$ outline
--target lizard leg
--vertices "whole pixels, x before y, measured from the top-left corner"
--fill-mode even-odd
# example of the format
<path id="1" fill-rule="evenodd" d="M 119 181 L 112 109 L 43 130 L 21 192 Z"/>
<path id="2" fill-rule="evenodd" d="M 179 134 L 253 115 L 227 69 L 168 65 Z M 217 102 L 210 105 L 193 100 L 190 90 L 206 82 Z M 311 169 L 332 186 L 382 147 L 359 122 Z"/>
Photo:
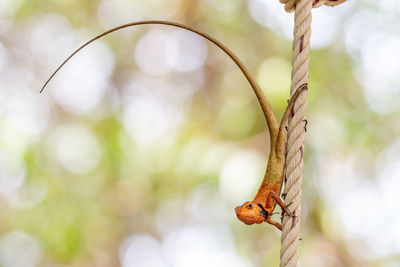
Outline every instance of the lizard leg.
<path id="1" fill-rule="evenodd" d="M 281 208 L 283 212 L 287 214 L 292 217 L 297 217 L 297 216 L 292 214 L 292 213 L 287 210 L 287 208 L 290 204 L 287 206 L 285 206 L 284 202 L 282 200 L 274 191 L 270 191 L 269 194 L 277 203 Z"/>
<path id="2" fill-rule="evenodd" d="M 280 230 L 282 231 L 282 225 L 280 223 L 273 220 L 269 217 L 266 219 L 266 222 L 270 224 L 275 226 L 276 227 Z"/>
<path id="3" fill-rule="evenodd" d="M 300 86 L 296 91 L 290 100 L 282 118 L 280 124 L 278 134 L 275 145 L 275 150 L 278 156 L 283 158 L 285 157 L 286 149 L 286 132 L 282 129 L 285 129 L 285 127 L 288 121 L 291 110 L 295 102 L 298 97 L 304 90 L 308 90 L 308 85 L 305 83 Z"/>

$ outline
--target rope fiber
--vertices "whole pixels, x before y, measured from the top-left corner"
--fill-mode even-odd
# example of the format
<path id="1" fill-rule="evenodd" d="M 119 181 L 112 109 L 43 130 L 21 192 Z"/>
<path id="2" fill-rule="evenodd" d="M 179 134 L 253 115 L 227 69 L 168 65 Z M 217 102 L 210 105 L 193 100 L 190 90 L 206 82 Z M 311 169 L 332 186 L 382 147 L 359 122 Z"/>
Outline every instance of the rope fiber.
<path id="1" fill-rule="evenodd" d="M 284 191 L 285 199 L 285 205 L 290 213 L 295 216 L 282 216 L 282 222 L 281 248 L 280 255 L 280 267 L 296 267 L 298 260 L 298 252 L 299 234 L 300 224 L 302 187 L 302 178 L 304 147 L 306 116 L 306 99 L 308 90 L 304 90 L 299 96 L 291 111 L 288 126 L 288 133 L 287 150 L 285 172 L 285 187 Z M 293 49 L 292 53 L 291 96 L 294 94 L 296 89 L 302 84 L 307 84 L 309 77 L 309 63 L 311 28 L 311 10 L 322 5 L 335 6 L 347 1 L 345 0 L 280 0 L 281 3 L 285 4 L 285 9 L 288 13 L 294 11 Z"/>
<path id="2" fill-rule="evenodd" d="M 315 8 L 319 7 L 323 5 L 332 6 L 336 6 L 348 0 L 315 0 L 313 1 L 312 2 L 312 7 Z M 299 1 L 293 0 L 278 0 L 282 3 L 285 4 L 285 11 L 290 12 L 296 11 L 295 10 L 296 3 Z"/>

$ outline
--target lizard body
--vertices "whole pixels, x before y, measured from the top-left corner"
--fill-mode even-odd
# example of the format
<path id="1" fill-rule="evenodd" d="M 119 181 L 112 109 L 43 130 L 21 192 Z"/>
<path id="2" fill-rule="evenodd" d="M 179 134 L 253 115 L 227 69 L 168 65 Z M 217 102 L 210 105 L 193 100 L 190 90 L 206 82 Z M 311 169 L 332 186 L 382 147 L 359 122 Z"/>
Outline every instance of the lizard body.
<path id="1" fill-rule="evenodd" d="M 280 194 L 283 182 L 284 171 L 286 152 L 286 131 L 284 127 L 287 123 L 291 110 L 297 98 L 301 93 L 302 91 L 307 90 L 307 85 L 303 84 L 295 93 L 289 102 L 281 121 L 279 129 L 275 132 L 270 132 L 271 144 L 266 173 L 259 189 L 253 201 L 246 202 L 242 205 L 235 208 L 236 215 L 243 223 L 250 225 L 255 223 L 259 224 L 265 221 L 275 226 L 279 229 L 282 230 L 281 224 L 271 219 L 271 215 L 277 204 L 281 207 L 284 212 L 288 213 L 284 204 L 280 198 Z"/>
<path id="2" fill-rule="evenodd" d="M 153 24 L 159 24 L 172 26 L 185 29 L 195 33 L 207 39 L 224 51 L 238 66 L 249 82 L 256 96 L 264 114 L 270 134 L 271 142 L 269 155 L 266 173 L 256 196 L 253 201 L 245 203 L 235 209 L 237 217 L 246 224 L 261 223 L 265 221 L 276 226 L 277 228 L 281 229 L 280 224 L 270 219 L 270 217 L 277 203 L 285 210 L 284 204 L 279 196 L 281 191 L 285 161 L 286 145 L 286 133 L 285 126 L 288 120 L 289 114 L 297 98 L 302 91 L 307 89 L 307 83 L 301 86 L 292 97 L 279 124 L 263 92 L 247 68 L 231 50 L 223 44 L 211 36 L 207 34 L 183 24 L 168 21 L 154 20 L 147 21 L 141 21 L 125 24 L 114 28 L 100 34 L 85 43 L 73 52 L 52 74 L 43 86 L 40 92 L 42 92 L 53 77 L 73 56 L 85 47 L 96 40 L 106 35 L 121 29 L 138 25 Z"/>

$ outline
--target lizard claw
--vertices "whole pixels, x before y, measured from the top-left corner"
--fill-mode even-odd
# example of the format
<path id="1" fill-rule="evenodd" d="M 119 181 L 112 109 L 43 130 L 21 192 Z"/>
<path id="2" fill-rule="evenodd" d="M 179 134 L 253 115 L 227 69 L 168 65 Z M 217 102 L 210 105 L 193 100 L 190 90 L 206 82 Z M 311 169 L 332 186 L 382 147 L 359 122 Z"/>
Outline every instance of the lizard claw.
<path id="1" fill-rule="evenodd" d="M 286 213 L 286 215 L 291 217 L 294 218 L 299 217 L 293 213 L 289 211 L 288 212 L 288 207 L 294 202 L 292 202 L 288 204 L 282 212 L 282 216 L 284 216 Z"/>
<path id="2" fill-rule="evenodd" d="M 304 119 L 303 122 L 305 122 L 304 128 L 305 132 L 307 132 L 307 128 L 308 120 Z"/>
<path id="3" fill-rule="evenodd" d="M 293 213 L 292 213 L 288 211 L 283 211 L 283 214 L 291 217 L 294 218 L 299 217 Z"/>

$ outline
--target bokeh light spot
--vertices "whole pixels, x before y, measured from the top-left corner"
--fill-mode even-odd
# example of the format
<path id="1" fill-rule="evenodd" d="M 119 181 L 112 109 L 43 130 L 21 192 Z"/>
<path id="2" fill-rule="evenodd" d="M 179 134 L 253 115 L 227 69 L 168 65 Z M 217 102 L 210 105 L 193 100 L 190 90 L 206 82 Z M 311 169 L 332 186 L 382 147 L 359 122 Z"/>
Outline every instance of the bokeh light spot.
<path id="1" fill-rule="evenodd" d="M 47 145 L 48 151 L 51 157 L 56 159 L 68 170 L 75 173 L 84 173 L 90 171 L 98 164 L 101 154 L 101 148 L 98 141 L 91 131 L 85 127 L 80 125 L 61 125 L 51 135 Z"/>
<path id="2" fill-rule="evenodd" d="M 234 250 L 232 236 L 229 230 L 223 227 L 213 226 L 209 225 L 195 224 L 196 225 L 185 226 L 168 233 L 165 237 L 163 244 L 164 253 L 166 254 L 173 267 L 185 267 L 189 266 L 194 267 L 201 267 L 205 266 L 214 267 L 220 266 L 241 267 L 245 266 L 242 261 L 236 254 Z"/>
<path id="3" fill-rule="evenodd" d="M 63 67 L 62 73 L 55 77 L 51 91 L 57 102 L 68 112 L 75 114 L 87 113 L 97 106 L 110 88 L 109 80 L 114 66 L 114 61 L 113 54 L 105 44 L 99 41 L 94 44 L 71 59 L 71 61 Z"/>
<path id="4" fill-rule="evenodd" d="M 138 234 L 131 237 L 124 242 L 120 249 L 119 257 L 122 267 L 165 267 L 169 266 L 165 260 L 162 253 L 160 243 L 156 239 L 149 235 L 142 234 Z"/>
<path id="5" fill-rule="evenodd" d="M 12 194 L 16 190 L 23 185 L 26 175 L 26 170 L 25 165 L 20 158 L 15 155 L 0 151 L 0 193 L 7 195 Z"/>
<path id="6" fill-rule="evenodd" d="M 7 234 L 1 238 L 0 243 L 0 262 L 3 267 L 32 267 L 39 266 L 42 256 L 42 251 L 40 243 L 33 237 L 27 233 L 15 231 Z"/>
<path id="7" fill-rule="evenodd" d="M 165 47 L 168 40 L 170 31 L 157 29 L 158 30 L 152 30 L 144 34 L 139 40 L 136 45 L 135 50 L 134 57 L 137 64 L 141 70 L 145 73 L 149 75 L 153 75 L 158 76 L 167 74 L 171 70 L 170 65 L 167 61 L 166 55 L 166 51 Z"/>
<path id="8" fill-rule="evenodd" d="M 291 67 L 289 63 L 282 58 L 278 57 L 273 57 L 267 59 L 263 61 L 259 67 L 257 75 L 257 79 L 261 87 L 264 91 L 268 92 L 268 95 L 274 95 L 280 96 L 283 94 L 287 93 L 288 88 L 290 88 L 290 82 Z"/>
<path id="9" fill-rule="evenodd" d="M 168 38 L 165 48 L 165 52 L 167 60 L 167 62 L 172 69 L 179 72 L 189 72 L 194 71 L 201 67 L 204 63 L 207 56 L 207 47 L 204 39 L 203 38 L 185 30 L 175 30 Z"/>
<path id="10" fill-rule="evenodd" d="M 221 170 L 219 184 L 219 189 L 223 197 L 227 199 L 233 203 L 237 203 L 248 200 L 254 192 L 255 189 L 261 181 L 263 176 L 263 171 L 265 171 L 265 158 L 255 151 L 247 150 L 240 150 L 232 153 L 226 160 Z"/>

